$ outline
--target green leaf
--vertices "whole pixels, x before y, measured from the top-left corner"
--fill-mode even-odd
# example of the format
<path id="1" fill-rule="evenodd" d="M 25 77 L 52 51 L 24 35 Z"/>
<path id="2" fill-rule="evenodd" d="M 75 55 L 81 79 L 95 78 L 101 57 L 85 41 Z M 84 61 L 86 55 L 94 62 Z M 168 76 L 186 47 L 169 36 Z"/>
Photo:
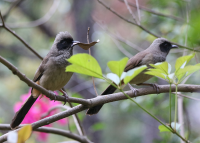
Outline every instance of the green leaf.
<path id="1" fill-rule="evenodd" d="M 91 76 L 103 79 L 102 72 L 101 68 L 95 58 L 88 54 L 77 54 L 75 55 L 74 55 L 67 60 L 73 65 L 70 65 L 66 67 L 66 72 L 73 72 L 82 74 Z"/>
<path id="2" fill-rule="evenodd" d="M 97 123 L 92 126 L 92 130 L 94 131 L 103 130 L 105 128 L 105 124 L 100 122 L 98 123 Z"/>
<path id="3" fill-rule="evenodd" d="M 167 74 L 171 72 L 171 65 L 170 64 L 166 62 L 161 62 L 163 63 L 150 64 L 150 66 L 154 67 L 154 68 L 162 70 L 162 74 L 163 73 Z"/>
<path id="4" fill-rule="evenodd" d="M 165 73 L 164 73 L 159 69 L 152 69 L 144 73 L 147 74 L 152 75 L 158 77 L 159 77 L 165 80 L 167 76 Z"/>
<path id="5" fill-rule="evenodd" d="M 188 65 L 187 64 L 195 55 L 195 53 L 193 53 L 193 54 L 185 56 L 183 56 L 177 59 L 176 62 L 175 66 L 176 70 L 175 72 L 178 72 L 179 69 L 182 69 L 186 66 L 184 65 Z"/>
<path id="6" fill-rule="evenodd" d="M 158 130 L 159 128 L 160 132 L 172 132 L 170 130 L 163 125 L 159 125 Z"/>
<path id="7" fill-rule="evenodd" d="M 135 77 L 140 73 L 148 67 L 145 65 L 142 66 L 137 68 L 135 68 L 133 69 L 128 71 L 126 74 L 125 78 L 124 79 L 124 83 L 127 84 L 128 83 Z"/>
<path id="8" fill-rule="evenodd" d="M 177 77 L 180 81 L 181 79 L 181 78 L 185 76 L 186 77 L 195 72 L 199 70 L 200 70 L 200 64 L 195 64 L 197 65 L 191 65 L 187 66 L 182 69 L 179 69 L 177 73 L 176 74 Z"/>
<path id="9" fill-rule="evenodd" d="M 128 58 L 126 57 L 124 58 L 119 61 L 109 61 L 107 64 L 110 70 L 117 75 L 118 75 L 119 78 L 123 72 L 128 60 Z"/>

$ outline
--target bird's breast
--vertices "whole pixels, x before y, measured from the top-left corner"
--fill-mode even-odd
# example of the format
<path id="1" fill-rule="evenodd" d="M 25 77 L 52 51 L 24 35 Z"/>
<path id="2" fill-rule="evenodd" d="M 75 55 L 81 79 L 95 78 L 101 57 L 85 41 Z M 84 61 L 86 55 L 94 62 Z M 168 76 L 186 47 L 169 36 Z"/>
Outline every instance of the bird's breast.
<path id="1" fill-rule="evenodd" d="M 51 59 L 53 61 L 49 61 L 49 64 L 48 62 L 47 67 L 42 76 L 40 80 L 40 85 L 47 89 L 47 90 L 51 90 L 53 91 L 58 90 L 65 86 L 70 79 L 73 73 L 69 72 L 65 72 L 66 66 L 70 64 L 65 60 L 67 59 L 65 59 L 62 61 L 57 61 L 57 63 L 55 63 L 55 61 Z"/>

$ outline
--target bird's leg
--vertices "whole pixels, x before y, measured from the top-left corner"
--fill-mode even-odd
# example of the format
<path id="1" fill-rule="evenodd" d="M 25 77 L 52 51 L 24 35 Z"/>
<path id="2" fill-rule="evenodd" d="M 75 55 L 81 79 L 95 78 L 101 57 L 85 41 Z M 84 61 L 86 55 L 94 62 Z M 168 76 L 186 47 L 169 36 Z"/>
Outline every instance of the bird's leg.
<path id="1" fill-rule="evenodd" d="M 136 99 L 137 96 L 138 91 L 139 93 L 138 89 L 132 87 L 131 84 L 128 83 L 129 88 L 131 89 Z"/>
<path id="2" fill-rule="evenodd" d="M 151 86 L 155 89 L 158 94 L 160 89 L 160 88 L 158 84 L 146 83 L 141 83 L 136 85 L 144 85 Z"/>
<path id="3" fill-rule="evenodd" d="M 66 100 L 65 99 L 64 106 L 66 103 L 69 99 L 69 97 L 67 93 L 62 89 L 58 90 L 63 93 L 63 97 L 64 96 Z"/>
<path id="4" fill-rule="evenodd" d="M 55 99 L 54 100 L 55 103 L 56 97 L 56 96 L 54 92 L 50 90 L 49 91 L 50 94 L 54 95 Z M 40 100 L 42 98 L 41 96 Z"/>

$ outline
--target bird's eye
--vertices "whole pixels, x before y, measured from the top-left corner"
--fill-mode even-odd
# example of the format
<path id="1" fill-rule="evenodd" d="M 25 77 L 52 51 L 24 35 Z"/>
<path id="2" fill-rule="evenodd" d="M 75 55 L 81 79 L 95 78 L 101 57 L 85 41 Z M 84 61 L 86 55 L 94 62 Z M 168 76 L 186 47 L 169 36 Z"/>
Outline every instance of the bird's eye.
<path id="1" fill-rule="evenodd" d="M 65 44 L 66 42 L 67 41 L 62 41 L 62 44 Z"/>

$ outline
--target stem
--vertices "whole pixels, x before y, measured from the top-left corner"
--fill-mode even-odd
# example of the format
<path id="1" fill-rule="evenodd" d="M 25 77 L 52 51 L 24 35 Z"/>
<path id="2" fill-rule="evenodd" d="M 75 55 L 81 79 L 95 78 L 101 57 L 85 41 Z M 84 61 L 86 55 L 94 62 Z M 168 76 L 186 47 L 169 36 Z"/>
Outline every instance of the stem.
<path id="1" fill-rule="evenodd" d="M 187 143 L 190 143 L 190 141 L 181 136 L 178 132 L 177 133 L 175 128 L 175 130 L 172 128 L 164 124 L 163 122 L 153 115 L 151 113 L 141 106 L 128 95 L 125 93 L 124 92 L 122 89 L 119 89 L 125 96 L 133 102 L 144 111 L 147 113 L 156 120 L 168 129 L 171 131 L 169 132 L 173 132 L 172 133 L 177 135 L 178 136 L 184 141 Z M 177 86 L 178 86 L 176 83 L 176 94 L 177 92 Z M 171 84 L 170 85 L 171 87 Z M 171 91 L 170 92 L 171 94 Z"/>
<path id="2" fill-rule="evenodd" d="M 172 132 L 173 132 L 171 128 L 164 124 L 163 122 L 153 115 L 151 113 L 141 106 L 135 101 L 131 98 L 130 97 L 130 96 L 125 93 L 124 92 L 124 91 L 120 89 L 121 92 L 129 99 L 133 102 L 144 111 L 154 118 L 156 120 L 163 125 Z"/>
<path id="3" fill-rule="evenodd" d="M 170 83 L 169 96 L 169 111 L 170 109 L 169 114 L 170 114 L 169 119 L 169 123 L 171 127 L 171 83 Z"/>
<path id="4" fill-rule="evenodd" d="M 175 112 L 174 122 L 175 124 L 174 129 L 176 132 L 176 128 L 177 114 L 177 103 L 178 97 L 177 92 L 178 88 L 178 84 L 176 84 L 176 88 L 175 101 Z"/>

